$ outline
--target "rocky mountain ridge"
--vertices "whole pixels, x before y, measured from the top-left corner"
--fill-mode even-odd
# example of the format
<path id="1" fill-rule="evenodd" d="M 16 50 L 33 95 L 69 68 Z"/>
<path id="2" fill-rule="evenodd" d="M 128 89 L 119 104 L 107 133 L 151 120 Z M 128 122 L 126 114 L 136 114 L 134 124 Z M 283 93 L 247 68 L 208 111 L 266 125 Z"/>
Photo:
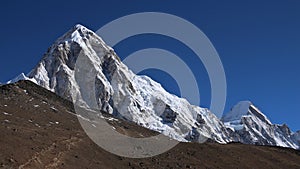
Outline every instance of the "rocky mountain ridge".
<path id="1" fill-rule="evenodd" d="M 210 139 L 220 143 L 239 142 L 248 144 L 269 145 L 288 147 L 299 149 L 299 132 L 294 133 L 285 125 L 275 125 L 270 122 L 265 115 L 256 108 L 252 103 L 247 101 L 238 103 L 235 107 L 220 120 L 211 112 L 208 109 L 189 104 L 187 100 L 180 98 L 165 91 L 160 84 L 145 76 L 140 76 L 136 75 L 123 64 L 112 48 L 107 45 L 99 36 L 92 31 L 81 25 L 77 25 L 56 41 L 48 50 L 45 54 L 42 59 L 32 71 L 26 75 L 22 74 L 15 79 L 11 80 L 9 83 L 15 82 L 22 79 L 29 80 L 57 94 L 62 97 L 87 107 L 96 108 L 113 115 L 136 123 L 147 128 L 161 133 L 174 139 L 185 142 L 193 141 L 200 142 Z"/>

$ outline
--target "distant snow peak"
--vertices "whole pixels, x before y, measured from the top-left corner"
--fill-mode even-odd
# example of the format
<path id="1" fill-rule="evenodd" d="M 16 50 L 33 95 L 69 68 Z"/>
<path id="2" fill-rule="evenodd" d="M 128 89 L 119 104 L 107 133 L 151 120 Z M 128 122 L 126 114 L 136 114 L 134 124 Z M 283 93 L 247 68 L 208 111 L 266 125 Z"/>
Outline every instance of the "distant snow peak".
<path id="1" fill-rule="evenodd" d="M 294 136 L 287 125 L 280 125 L 272 124 L 266 116 L 256 107 L 252 103 L 248 101 L 242 101 L 233 107 L 231 111 L 223 116 L 222 120 L 227 128 L 232 131 L 231 136 L 234 141 L 236 141 L 248 144 L 271 145 L 275 146 L 290 147 L 298 150 L 300 145 L 296 138 L 297 138 L 296 133 Z"/>
<path id="2" fill-rule="evenodd" d="M 256 107 L 251 103 L 253 102 L 247 101 L 241 101 L 233 107 L 229 113 L 223 115 L 222 120 L 224 122 L 229 122 L 238 121 L 242 120 L 242 117 L 249 116 L 254 116 L 265 122 L 269 124 L 271 124 L 271 123 L 267 117 Z"/>
<path id="3" fill-rule="evenodd" d="M 241 117 L 247 115 L 248 115 L 249 111 L 249 107 L 253 104 L 249 101 L 241 101 L 233 107 L 229 113 L 225 114 L 222 118 L 223 121 L 226 122 L 232 121 L 241 120 Z"/>

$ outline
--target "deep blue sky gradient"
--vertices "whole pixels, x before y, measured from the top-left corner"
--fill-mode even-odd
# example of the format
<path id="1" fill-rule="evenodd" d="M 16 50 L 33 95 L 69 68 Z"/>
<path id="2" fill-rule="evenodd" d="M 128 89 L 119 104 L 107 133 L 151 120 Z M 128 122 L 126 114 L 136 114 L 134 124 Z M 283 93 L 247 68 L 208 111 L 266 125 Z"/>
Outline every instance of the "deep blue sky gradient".
<path id="1" fill-rule="evenodd" d="M 139 0 L 81 1 L 64 1 L 52 0 L 47 2 L 41 1 L 1 1 L 0 10 L 1 59 L 0 66 L 0 81 L 5 82 L 23 72 L 28 73 L 36 64 L 50 45 L 59 37 L 78 22 L 95 31 L 107 23 L 125 15 L 140 12 L 163 12 L 173 14 L 183 18 L 191 22 L 201 29 L 209 38 L 218 52 L 223 63 L 227 79 L 228 91 L 225 113 L 240 100 L 250 100 L 266 114 L 272 122 L 281 124 L 286 122 L 294 131 L 300 129 L 300 110 L 299 106 L 300 94 L 300 1 L 296 0 L 232 1 L 197 1 L 159 0 L 143 1 Z M 136 50 L 151 47 L 156 47 L 170 50 L 183 58 L 192 68 L 200 67 L 197 77 L 200 86 L 201 98 L 201 106 L 210 107 L 210 86 L 208 76 L 201 62 L 195 60 L 196 56 L 183 44 L 171 38 L 155 35 L 144 35 L 129 38 L 118 44 L 115 49 L 122 59 Z M 155 70 L 144 72 L 150 75 L 155 79 L 161 82 L 170 92 L 178 93 L 178 87 L 168 75 Z"/>

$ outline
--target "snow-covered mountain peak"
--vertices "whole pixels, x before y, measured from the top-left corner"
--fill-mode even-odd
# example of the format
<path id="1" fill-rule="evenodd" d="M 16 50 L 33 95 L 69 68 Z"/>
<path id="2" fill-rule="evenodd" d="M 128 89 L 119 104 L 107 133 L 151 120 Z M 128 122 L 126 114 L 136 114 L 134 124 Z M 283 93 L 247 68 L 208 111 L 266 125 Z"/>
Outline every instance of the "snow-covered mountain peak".
<path id="1" fill-rule="evenodd" d="M 192 105 L 186 100 L 171 94 L 164 90 L 161 85 L 150 78 L 146 76 L 139 76 L 130 71 L 126 65 L 122 63 L 117 55 L 112 48 L 107 45 L 96 33 L 81 25 L 76 25 L 56 41 L 53 44 L 44 55 L 42 59 L 32 71 L 26 76 L 22 74 L 10 82 L 10 83 L 20 80 L 30 80 L 43 87 L 54 92 L 65 99 L 74 100 L 80 100 L 82 104 L 92 107 L 88 100 L 93 97 L 96 101 L 92 105 L 103 111 L 136 123 L 147 128 L 154 130 L 179 141 L 193 141 L 200 142 L 204 141 L 208 138 L 220 143 L 227 143 L 233 141 L 237 141 L 249 144 L 272 145 L 277 145 L 286 147 L 299 148 L 299 133 L 295 133 L 291 136 L 292 133 L 287 126 L 273 125 L 262 112 L 249 101 L 243 101 L 234 106 L 230 112 L 224 115 L 221 121 L 211 112 L 207 109 Z M 80 79 L 80 77 L 89 78 L 88 81 Z M 82 63 L 78 65 L 78 60 Z"/>
<path id="2" fill-rule="evenodd" d="M 235 140 L 243 143 L 265 145 L 272 145 L 276 146 L 289 147 L 297 149 L 299 148 L 299 142 L 295 141 L 297 137 L 297 134 L 294 134 L 294 138 L 292 138 L 292 132 L 286 124 L 281 125 L 273 124 L 270 121 L 260 110 L 249 101 L 241 101 L 231 109 L 231 111 L 223 116 L 222 120 L 227 128 L 232 131 L 232 136 Z"/>
<path id="3" fill-rule="evenodd" d="M 86 27 L 80 24 L 77 24 L 73 27 L 80 29 L 88 29 Z"/>
<path id="4" fill-rule="evenodd" d="M 225 122 L 230 122 L 239 121 L 243 119 L 241 118 L 248 116 L 252 116 L 257 118 L 269 124 L 271 124 L 270 120 L 256 107 L 253 105 L 251 101 L 241 101 L 233 107 L 230 112 L 229 112 L 222 117 L 222 121 Z"/>
<path id="5" fill-rule="evenodd" d="M 229 113 L 225 114 L 222 118 L 223 121 L 225 122 L 239 120 L 241 119 L 241 117 L 249 114 L 249 109 L 250 105 L 251 105 L 253 104 L 249 101 L 241 101 L 233 107 Z"/>
<path id="6" fill-rule="evenodd" d="M 123 118 L 164 134 L 174 139 L 181 141 L 202 141 L 209 138 L 218 142 L 223 143 L 229 142 L 227 130 L 221 121 L 212 113 L 207 109 L 192 105 L 185 100 L 169 93 L 158 83 L 154 82 L 151 78 L 144 76 L 137 76 L 124 65 L 111 47 L 110 47 L 96 34 L 92 31 L 81 25 L 76 25 L 61 37 L 48 49 L 43 58 L 37 65 L 27 76 L 41 86 L 56 93 L 60 96 L 70 100 L 80 100 L 80 104 L 92 107 L 96 104 L 99 109 L 105 112 L 110 113 L 118 117 Z M 91 97 L 95 97 L 97 103 L 88 101 Z M 87 82 L 77 77 L 89 78 Z"/>
<path id="7" fill-rule="evenodd" d="M 113 50 L 112 48 L 105 44 L 101 37 L 100 37 L 95 33 L 91 30 L 82 25 L 78 24 L 76 25 L 68 31 L 54 43 L 54 45 L 66 43 L 68 42 L 69 43 L 75 42 L 82 45 L 83 44 L 87 43 L 89 40 L 89 43 L 96 45 L 99 47 L 103 48 L 108 51 Z"/>

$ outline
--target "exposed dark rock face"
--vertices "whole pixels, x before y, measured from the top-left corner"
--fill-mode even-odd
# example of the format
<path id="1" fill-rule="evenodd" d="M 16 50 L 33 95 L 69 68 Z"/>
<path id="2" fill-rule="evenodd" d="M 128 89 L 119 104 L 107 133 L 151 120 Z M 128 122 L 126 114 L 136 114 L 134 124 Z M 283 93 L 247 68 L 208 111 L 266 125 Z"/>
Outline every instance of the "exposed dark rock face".
<path id="1" fill-rule="evenodd" d="M 169 105 L 166 105 L 166 107 L 164 111 L 160 117 L 162 118 L 165 123 L 172 123 L 176 120 L 177 114 L 177 113 L 172 110 Z"/>

